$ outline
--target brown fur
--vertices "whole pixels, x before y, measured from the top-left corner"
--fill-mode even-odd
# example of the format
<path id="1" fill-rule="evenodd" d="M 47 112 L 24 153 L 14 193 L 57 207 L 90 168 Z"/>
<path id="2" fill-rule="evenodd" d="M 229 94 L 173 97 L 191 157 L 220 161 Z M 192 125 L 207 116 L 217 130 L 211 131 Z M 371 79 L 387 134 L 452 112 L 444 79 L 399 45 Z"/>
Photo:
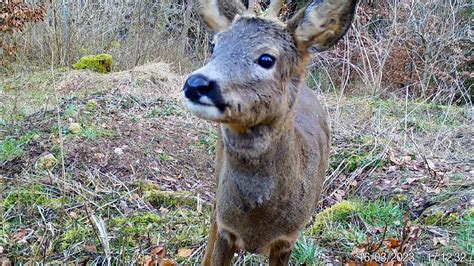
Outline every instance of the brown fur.
<path id="1" fill-rule="evenodd" d="M 318 0 L 295 16 L 287 25 L 268 19 L 243 16 L 230 23 L 227 29 L 217 34 L 215 50 L 209 63 L 193 73 L 205 76 L 219 84 L 221 92 L 228 105 L 224 112 L 211 120 L 219 123 L 219 133 L 216 168 L 218 187 L 209 241 L 202 265 L 229 265 L 236 249 L 270 254 L 270 265 L 287 265 L 295 242 L 301 231 L 313 214 L 318 202 L 328 162 L 330 134 L 325 112 L 314 93 L 304 86 L 305 69 L 309 56 L 308 48 L 314 46 L 318 49 L 324 49 L 334 44 L 345 32 L 350 24 L 356 1 L 344 0 L 328 0 L 322 2 Z M 254 62 L 263 53 L 272 53 L 277 59 L 273 70 L 264 70 Z M 214 22 L 221 19 L 221 14 L 202 12 L 205 21 Z M 221 31 L 220 25 L 213 30 Z M 226 18 L 235 16 L 231 13 Z M 214 14 L 218 17 L 208 16 Z"/>

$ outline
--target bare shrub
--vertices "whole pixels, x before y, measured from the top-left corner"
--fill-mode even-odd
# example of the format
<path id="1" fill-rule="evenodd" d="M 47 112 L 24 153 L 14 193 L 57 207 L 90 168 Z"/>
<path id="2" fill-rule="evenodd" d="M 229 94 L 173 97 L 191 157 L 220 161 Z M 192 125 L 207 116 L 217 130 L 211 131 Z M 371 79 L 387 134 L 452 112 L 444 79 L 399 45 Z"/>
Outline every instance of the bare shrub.
<path id="1" fill-rule="evenodd" d="M 464 0 L 448 1 L 427 1 L 385 0 L 383 1 L 366 1 L 362 3 L 351 32 L 346 38 L 346 42 L 341 42 L 335 50 L 319 55 L 313 66 L 323 69 L 321 76 L 314 78 L 321 85 L 329 85 L 330 89 L 348 90 L 353 92 L 362 90 L 373 95 L 392 93 L 399 95 L 407 94 L 414 99 L 423 99 L 442 102 L 457 102 L 472 103 L 472 75 L 469 71 L 468 67 L 471 55 L 469 53 L 469 12 L 473 5 Z M 337 66 L 329 69 L 330 65 Z"/>
<path id="2" fill-rule="evenodd" d="M 43 5 L 35 6 L 24 3 L 24 1 L 19 0 L 9 1 L 8 0 L 0 2 L 0 54 L 2 57 L 0 63 L 4 63 L 4 61 L 15 54 L 18 48 L 14 41 L 14 37 L 15 33 L 24 31 L 27 23 L 30 22 L 38 22 L 43 20 L 45 15 L 45 6 Z"/>
<path id="3" fill-rule="evenodd" d="M 346 93 L 386 96 L 390 94 L 417 99 L 449 103 L 472 103 L 473 88 L 472 59 L 469 20 L 473 5 L 466 0 L 440 1 L 386 0 L 378 1 L 366 0 L 361 2 L 356 19 L 351 31 L 335 50 L 319 54 L 311 67 L 319 69 L 309 77 L 317 85 L 325 87 L 327 91 L 335 91 L 342 95 Z M 64 0 L 52 2 L 48 5 L 45 21 L 33 25 L 14 37 L 22 50 L 17 55 L 22 62 L 31 62 L 42 65 L 69 66 L 84 55 L 106 53 L 113 54 L 115 70 L 123 70 L 152 61 L 164 61 L 172 63 L 179 68 L 188 69 L 197 62 L 208 58 L 208 44 L 211 38 L 196 13 L 195 2 L 187 0 L 119 1 Z M 283 11 L 290 14 L 305 1 L 288 1 Z M 29 4 L 38 5 L 40 0 L 27 0 Z M 265 1 L 260 1 L 264 7 Z"/>
<path id="4" fill-rule="evenodd" d="M 91 54 L 106 53 L 113 54 L 115 70 L 127 69 L 150 61 L 157 60 L 186 64 L 193 60 L 200 59 L 206 56 L 207 50 L 208 36 L 202 25 L 198 20 L 193 2 L 179 1 L 114 1 L 66 0 L 64 1 L 54 1 L 49 5 L 45 22 L 36 24 L 17 39 L 24 44 L 23 56 L 33 61 L 43 61 L 43 63 L 64 66 L 69 66 L 82 56 Z"/>

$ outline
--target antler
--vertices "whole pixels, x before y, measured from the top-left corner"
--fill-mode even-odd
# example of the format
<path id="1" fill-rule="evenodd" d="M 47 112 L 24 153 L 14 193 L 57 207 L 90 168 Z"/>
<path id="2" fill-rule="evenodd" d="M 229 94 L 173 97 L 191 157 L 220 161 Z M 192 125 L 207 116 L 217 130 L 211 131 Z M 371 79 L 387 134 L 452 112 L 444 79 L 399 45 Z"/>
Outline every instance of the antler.
<path id="1" fill-rule="evenodd" d="M 274 17 L 278 17 L 280 12 L 280 10 L 283 5 L 285 1 L 283 0 L 271 0 L 268 10 L 269 10 L 268 15 L 269 16 Z"/>

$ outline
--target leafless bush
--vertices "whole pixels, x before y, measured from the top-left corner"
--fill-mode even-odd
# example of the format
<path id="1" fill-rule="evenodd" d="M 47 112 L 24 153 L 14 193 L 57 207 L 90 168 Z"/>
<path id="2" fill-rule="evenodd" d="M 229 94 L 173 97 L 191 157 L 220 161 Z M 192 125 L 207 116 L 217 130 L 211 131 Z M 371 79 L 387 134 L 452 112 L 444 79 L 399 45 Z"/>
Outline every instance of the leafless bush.
<path id="1" fill-rule="evenodd" d="M 174 0 L 166 1 L 120 1 L 62 0 L 49 3 L 46 20 L 33 26 L 26 32 L 18 37 L 18 41 L 22 44 L 24 57 L 37 61 L 62 66 L 69 66 L 83 55 L 102 53 L 109 53 L 113 55 L 116 70 L 130 68 L 154 60 L 160 60 L 187 64 L 190 60 L 201 59 L 206 56 L 208 39 L 208 35 L 200 22 L 195 12 L 194 2 L 178 1 Z"/>
<path id="2" fill-rule="evenodd" d="M 16 32 L 22 32 L 25 28 L 27 23 L 32 22 L 38 22 L 43 20 L 45 15 L 45 9 L 44 5 L 34 6 L 26 4 L 21 1 L 7 1 L 0 1 L 0 56 L 2 56 L 0 62 L 1 64 L 5 63 L 7 59 L 15 54 L 17 50 L 17 47 L 13 40 Z"/>
<path id="3" fill-rule="evenodd" d="M 469 19 L 473 5 L 467 0 L 440 1 L 388 0 L 377 1 L 362 1 L 354 24 L 351 31 L 335 50 L 318 55 L 313 66 L 319 69 L 311 76 L 317 84 L 342 94 L 346 92 L 361 94 L 382 95 L 392 94 L 431 101 L 472 103 L 473 87 L 472 60 Z M 195 1 L 181 0 L 125 1 L 62 0 L 50 2 L 45 22 L 37 23 L 16 38 L 23 48 L 20 59 L 62 66 L 69 66 L 85 54 L 109 53 L 114 56 L 115 70 L 127 69 L 153 60 L 161 60 L 174 63 L 179 67 L 192 68 L 195 62 L 208 58 L 209 35 L 196 13 Z M 288 7 L 294 9 L 299 2 L 288 0 Z M 27 0 L 31 4 L 40 4 L 39 0 Z"/>
<path id="4" fill-rule="evenodd" d="M 442 1 L 437 0 L 423 1 L 399 0 L 385 0 L 383 1 L 366 1 L 362 3 L 351 32 L 339 46 L 331 52 L 320 54 L 315 62 L 314 66 L 322 69 L 320 76 L 313 78 L 321 85 L 325 85 L 342 92 L 349 90 L 353 92 L 362 90 L 373 95 L 391 93 L 440 102 L 463 102 L 472 103 L 472 73 L 469 73 L 469 61 L 473 61 L 469 50 L 470 40 L 469 11 L 474 6 L 465 0 Z"/>

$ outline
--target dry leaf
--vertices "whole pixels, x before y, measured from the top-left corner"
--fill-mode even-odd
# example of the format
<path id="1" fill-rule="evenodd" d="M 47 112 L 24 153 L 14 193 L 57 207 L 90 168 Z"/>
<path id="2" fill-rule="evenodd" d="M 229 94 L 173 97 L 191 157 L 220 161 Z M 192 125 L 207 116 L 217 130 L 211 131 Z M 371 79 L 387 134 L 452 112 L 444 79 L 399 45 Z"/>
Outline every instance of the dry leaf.
<path id="1" fill-rule="evenodd" d="M 93 244 L 85 244 L 84 247 L 85 250 L 90 253 L 97 253 L 97 247 Z"/>
<path id="2" fill-rule="evenodd" d="M 397 239 L 391 238 L 390 240 L 389 238 L 390 244 L 390 248 L 394 249 L 395 248 L 399 247 L 400 243 L 401 242 Z"/>
<path id="3" fill-rule="evenodd" d="M 159 266 L 173 266 L 177 264 L 172 260 L 167 258 L 166 258 L 164 258 L 160 261 Z"/>
<path id="4" fill-rule="evenodd" d="M 435 170 L 435 166 L 436 167 L 434 162 L 432 160 L 428 159 L 426 159 L 427 165 L 431 170 Z"/>
<path id="5" fill-rule="evenodd" d="M 417 226 L 412 228 L 409 236 L 409 241 L 413 242 L 413 243 L 417 241 L 417 240 L 420 236 L 422 232 L 420 226 Z"/>
<path id="6" fill-rule="evenodd" d="M 353 251 L 352 249 L 351 255 L 355 256 L 365 252 L 367 248 L 367 247 L 366 243 L 365 245 L 358 245 L 354 246 Z"/>
<path id="7" fill-rule="evenodd" d="M 354 182 L 353 180 L 350 184 L 351 187 L 356 187 L 358 183 L 355 179 Z"/>
<path id="8" fill-rule="evenodd" d="M 162 213 L 166 213 L 165 214 L 169 212 L 169 209 L 168 209 L 164 207 L 160 207 L 159 211 Z"/>
<path id="9" fill-rule="evenodd" d="M 399 167 L 397 166 L 389 166 L 387 170 L 387 173 L 391 173 L 397 171 Z"/>
<path id="10" fill-rule="evenodd" d="M 424 186 L 425 191 L 428 193 L 439 194 L 441 191 L 442 190 L 438 187 L 433 189 L 427 186 Z"/>
<path id="11" fill-rule="evenodd" d="M 68 214 L 72 217 L 70 218 L 77 219 L 79 218 L 79 216 L 76 212 L 72 211 Z"/>
<path id="12" fill-rule="evenodd" d="M 343 190 L 337 189 L 333 192 L 333 194 L 332 195 L 336 201 L 337 202 L 338 202 L 342 201 L 344 196 L 345 196 L 345 192 Z"/>
<path id="13" fill-rule="evenodd" d="M 184 248 L 180 248 L 178 251 L 177 255 L 178 257 L 182 257 L 184 258 L 188 257 L 192 254 L 193 250 L 191 249 Z"/>
<path id="14" fill-rule="evenodd" d="M 163 246 L 155 246 L 151 249 L 150 254 L 150 255 L 154 257 L 154 256 L 158 256 L 160 258 L 164 258 L 166 254 L 166 252 Z"/>
<path id="15" fill-rule="evenodd" d="M 12 240 L 16 242 L 20 242 L 25 237 L 26 233 L 26 229 L 21 229 L 19 230 L 13 234 L 12 239 Z"/>
<path id="16" fill-rule="evenodd" d="M 395 164 L 396 165 L 401 166 L 411 161 L 412 159 L 412 157 L 410 156 L 394 157 L 394 155 L 392 154 L 389 155 L 389 160 Z"/>
<path id="17" fill-rule="evenodd" d="M 357 266 L 357 263 L 356 262 L 351 260 L 351 261 L 346 262 L 344 265 L 345 266 Z"/>
<path id="18" fill-rule="evenodd" d="M 374 234 L 382 234 L 384 232 L 384 228 L 382 227 L 374 227 L 371 229 L 371 233 Z"/>
<path id="19" fill-rule="evenodd" d="M 446 246 L 448 243 L 447 239 L 443 237 L 434 237 L 433 240 L 435 246 L 439 244 L 443 245 L 441 246 Z"/>
<path id="20" fill-rule="evenodd" d="M 144 266 L 154 266 L 155 264 L 153 258 L 150 256 L 145 256 L 140 259 L 140 263 L 138 263 Z"/>
<path id="21" fill-rule="evenodd" d="M 407 178 L 406 183 L 409 184 L 410 184 L 414 182 L 419 180 L 419 178 Z"/>

